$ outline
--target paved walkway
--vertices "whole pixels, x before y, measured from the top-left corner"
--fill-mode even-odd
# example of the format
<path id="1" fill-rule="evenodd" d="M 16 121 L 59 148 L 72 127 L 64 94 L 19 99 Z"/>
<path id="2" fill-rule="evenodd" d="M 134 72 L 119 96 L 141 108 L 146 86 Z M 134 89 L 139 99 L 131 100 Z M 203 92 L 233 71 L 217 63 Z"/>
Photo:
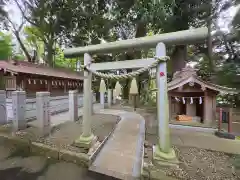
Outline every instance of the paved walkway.
<path id="1" fill-rule="evenodd" d="M 60 113 L 53 115 L 50 117 L 51 125 L 53 127 L 63 123 L 67 121 L 69 121 L 69 111 L 61 113 Z M 37 127 L 38 123 L 37 120 L 35 120 L 28 123 L 28 124 L 32 126 Z M 94 104 L 94 111 L 99 111 L 97 110 L 101 109 L 101 106 L 98 102 L 97 104 Z M 83 114 L 83 107 L 80 107 L 78 110 L 78 115 L 80 118 Z"/>
<path id="2" fill-rule="evenodd" d="M 106 109 L 98 111 L 100 113 L 118 115 L 121 117 L 121 121 L 117 124 L 116 128 L 113 133 L 109 138 L 101 151 L 100 151 L 95 160 L 90 167 L 89 170 L 117 178 L 121 179 L 125 179 L 140 178 L 141 169 L 142 165 L 143 152 L 145 136 L 145 122 L 143 118 L 138 114 L 124 111 Z"/>

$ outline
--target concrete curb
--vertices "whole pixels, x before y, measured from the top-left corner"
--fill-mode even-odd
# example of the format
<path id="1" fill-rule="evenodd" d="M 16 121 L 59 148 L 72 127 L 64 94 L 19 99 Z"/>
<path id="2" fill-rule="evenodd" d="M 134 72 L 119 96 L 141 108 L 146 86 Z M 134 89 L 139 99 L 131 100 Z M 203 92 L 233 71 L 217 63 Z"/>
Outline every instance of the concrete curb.
<path id="1" fill-rule="evenodd" d="M 169 127 L 173 129 L 183 129 L 202 132 L 208 132 L 213 133 L 218 129 L 214 128 L 204 127 L 199 127 L 193 126 L 183 125 L 169 124 Z"/>
<path id="2" fill-rule="evenodd" d="M 145 121 L 143 117 L 142 116 L 138 115 L 140 116 L 139 118 L 141 117 L 140 130 L 138 135 L 137 150 L 136 155 L 137 153 L 136 157 L 137 155 L 133 168 L 133 177 L 138 178 L 140 178 L 143 170 L 144 158 L 144 150 L 145 134 Z"/>
<path id="3" fill-rule="evenodd" d="M 118 123 L 119 123 L 120 120 L 121 122 L 121 117 L 119 116 L 118 115 L 119 119 L 114 128 L 113 129 L 102 142 L 99 146 L 90 157 L 90 160 L 89 165 L 91 165 L 96 158 L 99 153 L 109 138 L 114 132 L 116 128 Z"/>
<path id="4" fill-rule="evenodd" d="M 14 153 L 20 150 L 22 150 L 26 153 L 31 154 L 48 157 L 53 159 L 65 161 L 74 163 L 82 166 L 87 167 L 89 166 L 90 159 L 88 155 L 84 153 L 79 153 L 73 152 L 68 150 L 55 148 L 45 144 L 36 142 L 30 142 L 32 141 L 22 139 L 18 137 L 4 135 L 0 133 L 0 140 L 5 142 L 3 143 L 14 147 Z"/>

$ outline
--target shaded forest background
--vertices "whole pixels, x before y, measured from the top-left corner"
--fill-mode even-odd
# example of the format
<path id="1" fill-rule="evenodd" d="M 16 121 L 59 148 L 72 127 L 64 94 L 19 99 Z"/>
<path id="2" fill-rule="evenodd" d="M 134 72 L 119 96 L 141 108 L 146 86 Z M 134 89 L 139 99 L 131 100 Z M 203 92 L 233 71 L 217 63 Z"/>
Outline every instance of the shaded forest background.
<path id="1" fill-rule="evenodd" d="M 26 60 L 30 62 L 38 63 L 43 62 L 47 65 L 53 67 L 67 67 L 75 70 L 78 62 L 83 62 L 83 57 L 68 59 L 64 58 L 63 49 L 69 47 L 83 46 L 100 43 L 146 36 L 150 36 L 155 34 L 171 32 L 206 26 L 209 30 L 209 34 L 214 31 L 220 29 L 219 20 L 222 15 L 232 7 L 238 7 L 235 15 L 231 20 L 222 18 L 220 19 L 228 24 L 228 29 L 218 38 L 208 38 L 205 43 L 201 44 L 187 45 L 180 45 L 168 47 L 167 52 L 171 59 L 168 65 L 168 74 L 170 80 L 174 72 L 182 68 L 189 62 L 195 62 L 198 73 L 204 80 L 213 82 L 222 85 L 235 88 L 240 89 L 240 47 L 239 43 L 240 35 L 239 31 L 240 25 L 240 15 L 239 0 L 159 0 L 54 0 L 2 0 L 0 3 L 0 59 L 3 60 L 13 59 L 18 60 Z M 153 56 L 154 50 L 150 49 L 142 51 L 132 51 L 98 56 L 94 57 L 96 62 L 111 61 L 149 57 Z M 227 104 L 232 103 L 236 106 L 240 106 L 240 99 L 238 95 L 233 96 L 221 96 L 221 101 Z M 8 8 L 10 4 L 14 4 L 17 9 L 21 12 L 21 23 L 14 22 L 14 18 Z M 141 83 L 150 78 L 146 72 L 138 78 L 140 91 L 144 91 Z M 128 97 L 128 81 L 122 82 L 124 89 L 124 98 Z M 16 51 L 13 45 L 13 39 L 16 39 L 20 47 L 20 51 Z"/>

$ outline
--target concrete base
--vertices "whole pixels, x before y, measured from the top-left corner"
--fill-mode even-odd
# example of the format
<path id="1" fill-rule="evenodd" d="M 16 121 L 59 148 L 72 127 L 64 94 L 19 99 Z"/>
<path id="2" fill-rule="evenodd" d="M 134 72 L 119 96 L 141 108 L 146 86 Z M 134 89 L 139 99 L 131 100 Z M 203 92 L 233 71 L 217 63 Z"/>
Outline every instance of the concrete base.
<path id="1" fill-rule="evenodd" d="M 176 156 L 174 149 L 171 149 L 169 153 L 166 153 L 162 152 L 158 146 L 153 146 L 153 164 L 156 166 L 171 166 L 178 167 L 179 162 Z"/>
<path id="2" fill-rule="evenodd" d="M 159 167 L 154 165 L 150 163 L 144 163 L 144 165 L 141 176 L 141 180 L 150 180 L 148 179 L 155 180 L 177 180 L 177 178 L 173 177 L 171 177 L 167 176 L 165 172 L 160 168 Z"/>
<path id="3" fill-rule="evenodd" d="M 96 143 L 97 141 L 97 137 L 92 134 L 93 135 L 88 136 L 90 137 L 85 137 L 81 135 L 79 138 L 80 139 L 74 140 L 76 141 L 72 144 L 75 146 L 80 148 L 84 148 L 88 149 L 92 147 L 92 145 Z"/>

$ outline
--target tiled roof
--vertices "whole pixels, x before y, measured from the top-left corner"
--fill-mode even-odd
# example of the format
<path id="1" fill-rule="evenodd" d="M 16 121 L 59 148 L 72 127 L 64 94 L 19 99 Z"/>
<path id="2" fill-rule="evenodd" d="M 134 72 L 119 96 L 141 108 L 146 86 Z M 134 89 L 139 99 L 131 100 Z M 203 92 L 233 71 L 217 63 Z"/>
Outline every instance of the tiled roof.
<path id="1" fill-rule="evenodd" d="M 225 94 L 235 94 L 239 92 L 237 90 L 233 88 L 229 88 L 204 81 L 200 78 L 197 76 L 196 72 L 197 71 L 192 68 L 186 67 L 187 68 L 183 68 L 182 70 L 175 73 L 172 80 L 168 84 L 168 91 L 170 91 L 180 87 L 188 83 L 196 83 L 200 85 L 205 88 L 206 88 Z M 156 89 L 152 90 L 154 91 L 158 90 Z"/>
<path id="2" fill-rule="evenodd" d="M 69 70 L 71 69 L 63 68 L 51 68 L 44 65 L 35 64 L 24 61 L 0 61 L 0 70 L 4 70 L 5 72 L 20 73 L 29 74 L 40 75 L 45 76 L 62 78 L 71 79 L 81 80 L 84 79 L 83 74 L 83 72 L 76 72 Z"/>
<path id="3" fill-rule="evenodd" d="M 183 70 L 175 73 L 172 81 L 168 83 L 168 90 L 172 90 L 182 86 L 190 82 L 193 82 L 198 84 L 209 89 L 211 89 L 218 92 L 223 93 L 228 93 L 233 94 L 237 93 L 236 89 L 224 87 L 224 86 L 217 85 L 209 82 L 204 81 L 200 78 L 197 75 L 195 70 L 191 68 L 187 67 L 188 68 L 181 69 Z"/>

